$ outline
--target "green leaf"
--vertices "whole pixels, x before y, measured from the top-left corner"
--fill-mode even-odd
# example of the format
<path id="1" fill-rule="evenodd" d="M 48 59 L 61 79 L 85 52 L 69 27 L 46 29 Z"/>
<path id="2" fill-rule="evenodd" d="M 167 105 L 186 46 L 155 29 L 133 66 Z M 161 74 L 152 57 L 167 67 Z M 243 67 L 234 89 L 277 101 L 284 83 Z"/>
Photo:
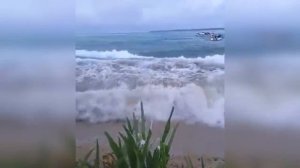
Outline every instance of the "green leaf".
<path id="1" fill-rule="evenodd" d="M 159 149 L 155 149 L 152 157 L 152 165 L 151 166 L 152 168 L 161 167 L 160 165 L 159 167 L 160 163 L 160 153 Z"/>
<path id="2" fill-rule="evenodd" d="M 139 131 L 138 120 L 135 115 L 135 113 L 133 113 L 133 127 L 134 135 L 136 139 L 137 141 L 138 139 L 138 133 Z"/>
<path id="3" fill-rule="evenodd" d="M 137 157 L 136 152 L 138 149 L 134 140 L 132 136 L 127 128 L 124 128 L 127 134 L 127 137 L 126 137 L 122 134 L 120 132 L 120 135 L 125 143 L 125 145 L 127 156 L 125 157 L 128 157 L 130 168 L 136 168 L 137 164 L 137 159 L 138 161 Z"/>
<path id="4" fill-rule="evenodd" d="M 122 145 L 121 140 L 118 136 L 118 147 L 121 148 L 122 148 Z"/>
<path id="5" fill-rule="evenodd" d="M 152 168 L 153 167 L 152 164 L 152 155 L 150 151 L 148 151 L 146 155 L 146 159 L 145 162 L 147 163 L 145 163 L 147 167 L 148 168 Z"/>
<path id="6" fill-rule="evenodd" d="M 118 158 L 119 157 L 122 155 L 121 150 L 118 146 L 117 144 L 109 134 L 108 132 L 105 132 L 105 134 L 109 142 L 111 148 Z"/>
<path id="7" fill-rule="evenodd" d="M 148 149 L 149 145 L 149 142 L 152 135 L 152 132 L 149 128 L 148 135 L 146 141 L 144 145 L 143 154 L 143 155 L 145 158 L 148 150 L 149 152 L 149 147 Z"/>
<path id="8" fill-rule="evenodd" d="M 165 127 L 161 141 L 164 143 L 168 134 L 169 134 L 170 129 L 171 119 L 172 116 L 174 111 L 174 107 L 172 107 L 172 109 L 170 115 L 166 124 Z"/>
<path id="9" fill-rule="evenodd" d="M 96 154 L 94 164 L 95 168 L 100 168 L 100 156 L 99 147 L 98 138 L 96 141 Z"/>
<path id="10" fill-rule="evenodd" d="M 128 118 L 126 118 L 127 124 L 127 126 L 132 133 L 133 131 L 133 129 L 131 124 Z"/>
<path id="11" fill-rule="evenodd" d="M 146 133 L 145 128 L 145 118 L 144 113 L 143 102 L 141 102 L 141 125 L 142 131 L 141 129 L 142 133 L 142 138 L 145 139 L 146 139 L 145 131 Z"/>

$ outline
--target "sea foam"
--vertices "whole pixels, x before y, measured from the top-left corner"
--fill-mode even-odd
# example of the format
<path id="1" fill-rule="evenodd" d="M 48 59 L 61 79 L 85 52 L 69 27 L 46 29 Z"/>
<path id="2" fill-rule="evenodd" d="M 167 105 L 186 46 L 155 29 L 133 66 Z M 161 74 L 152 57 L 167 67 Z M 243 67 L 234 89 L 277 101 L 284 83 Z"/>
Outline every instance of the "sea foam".
<path id="1" fill-rule="evenodd" d="M 201 122 L 213 126 L 218 126 L 222 127 L 224 124 L 224 56 L 220 55 L 192 58 L 179 57 L 167 58 L 160 58 L 141 56 L 129 53 L 128 51 L 114 51 L 92 52 L 85 55 L 83 51 L 76 52 L 77 60 L 76 72 L 77 108 L 78 114 L 76 119 L 92 122 L 102 122 L 114 120 L 120 120 L 132 115 L 132 111 L 139 115 L 139 105 L 140 101 L 144 101 L 146 116 L 150 119 L 162 121 L 167 119 L 173 105 L 175 109 L 174 119 L 189 122 Z"/>
<path id="2" fill-rule="evenodd" d="M 102 51 L 98 51 L 80 50 L 76 50 L 76 56 L 84 57 L 89 58 L 103 58 L 101 59 L 108 58 L 146 58 L 148 57 L 141 56 L 134 54 L 131 53 L 126 50 L 120 50 Z"/>

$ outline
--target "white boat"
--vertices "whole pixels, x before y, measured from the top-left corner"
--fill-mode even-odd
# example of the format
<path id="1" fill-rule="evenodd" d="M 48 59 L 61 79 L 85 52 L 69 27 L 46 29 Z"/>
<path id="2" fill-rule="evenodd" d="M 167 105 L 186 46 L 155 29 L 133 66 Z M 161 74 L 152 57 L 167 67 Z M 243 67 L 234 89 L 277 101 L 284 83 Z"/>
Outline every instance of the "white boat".
<path id="1" fill-rule="evenodd" d="M 204 32 L 200 32 L 202 33 L 196 33 L 196 36 L 206 40 L 215 41 L 219 41 L 224 39 L 222 38 L 224 38 L 222 34 L 216 33 Z"/>

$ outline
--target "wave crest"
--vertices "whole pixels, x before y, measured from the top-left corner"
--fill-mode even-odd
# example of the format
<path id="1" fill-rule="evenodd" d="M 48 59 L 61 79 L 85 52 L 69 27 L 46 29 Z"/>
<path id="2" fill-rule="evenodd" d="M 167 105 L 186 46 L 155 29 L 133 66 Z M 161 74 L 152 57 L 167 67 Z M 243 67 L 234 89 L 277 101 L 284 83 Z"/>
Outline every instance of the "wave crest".
<path id="1" fill-rule="evenodd" d="M 117 50 L 113 49 L 115 50 L 99 51 L 80 50 L 76 50 L 76 56 L 81 58 L 100 59 L 132 59 L 130 58 L 138 59 L 140 58 L 143 59 L 147 58 L 152 59 L 156 57 L 151 56 L 144 56 L 131 53 L 129 51 L 125 50 Z M 217 55 L 210 55 L 203 57 L 196 57 L 197 60 L 201 61 L 208 64 L 224 64 L 225 60 L 224 55 L 220 55 L 216 54 Z M 163 59 L 195 59 L 195 58 L 188 58 L 184 56 L 179 56 L 181 57 L 176 57 L 160 58 Z"/>
<path id="2" fill-rule="evenodd" d="M 112 58 L 110 59 L 117 58 L 122 58 L 120 59 L 129 58 L 152 58 L 150 57 L 141 56 L 134 54 L 133 54 L 129 52 L 126 50 L 120 50 L 102 51 L 98 51 L 80 50 L 76 50 L 76 56 L 91 58 L 99 58 L 103 59 Z"/>

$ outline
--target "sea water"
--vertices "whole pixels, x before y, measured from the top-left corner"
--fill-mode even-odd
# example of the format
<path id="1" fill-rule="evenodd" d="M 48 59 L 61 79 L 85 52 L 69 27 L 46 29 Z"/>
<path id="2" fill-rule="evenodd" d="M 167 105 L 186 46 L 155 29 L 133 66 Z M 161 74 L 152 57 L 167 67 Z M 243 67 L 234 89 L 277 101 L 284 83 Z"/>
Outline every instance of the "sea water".
<path id="1" fill-rule="evenodd" d="M 77 37 L 76 50 L 76 99 L 77 121 L 100 122 L 122 120 L 126 117 L 131 116 L 134 111 L 138 115 L 140 111 L 140 101 L 144 103 L 145 114 L 148 119 L 162 121 L 166 120 L 172 107 L 175 106 L 174 119 L 189 123 L 199 122 L 214 126 L 218 126 L 223 127 L 224 123 L 224 40 L 220 41 L 209 41 L 195 36 L 198 30 L 187 30 L 183 31 L 161 31 L 137 33 L 126 33 L 102 34 L 95 36 L 81 36 Z M 224 35 L 224 30 L 208 30 L 211 32 L 216 32 Z"/>

